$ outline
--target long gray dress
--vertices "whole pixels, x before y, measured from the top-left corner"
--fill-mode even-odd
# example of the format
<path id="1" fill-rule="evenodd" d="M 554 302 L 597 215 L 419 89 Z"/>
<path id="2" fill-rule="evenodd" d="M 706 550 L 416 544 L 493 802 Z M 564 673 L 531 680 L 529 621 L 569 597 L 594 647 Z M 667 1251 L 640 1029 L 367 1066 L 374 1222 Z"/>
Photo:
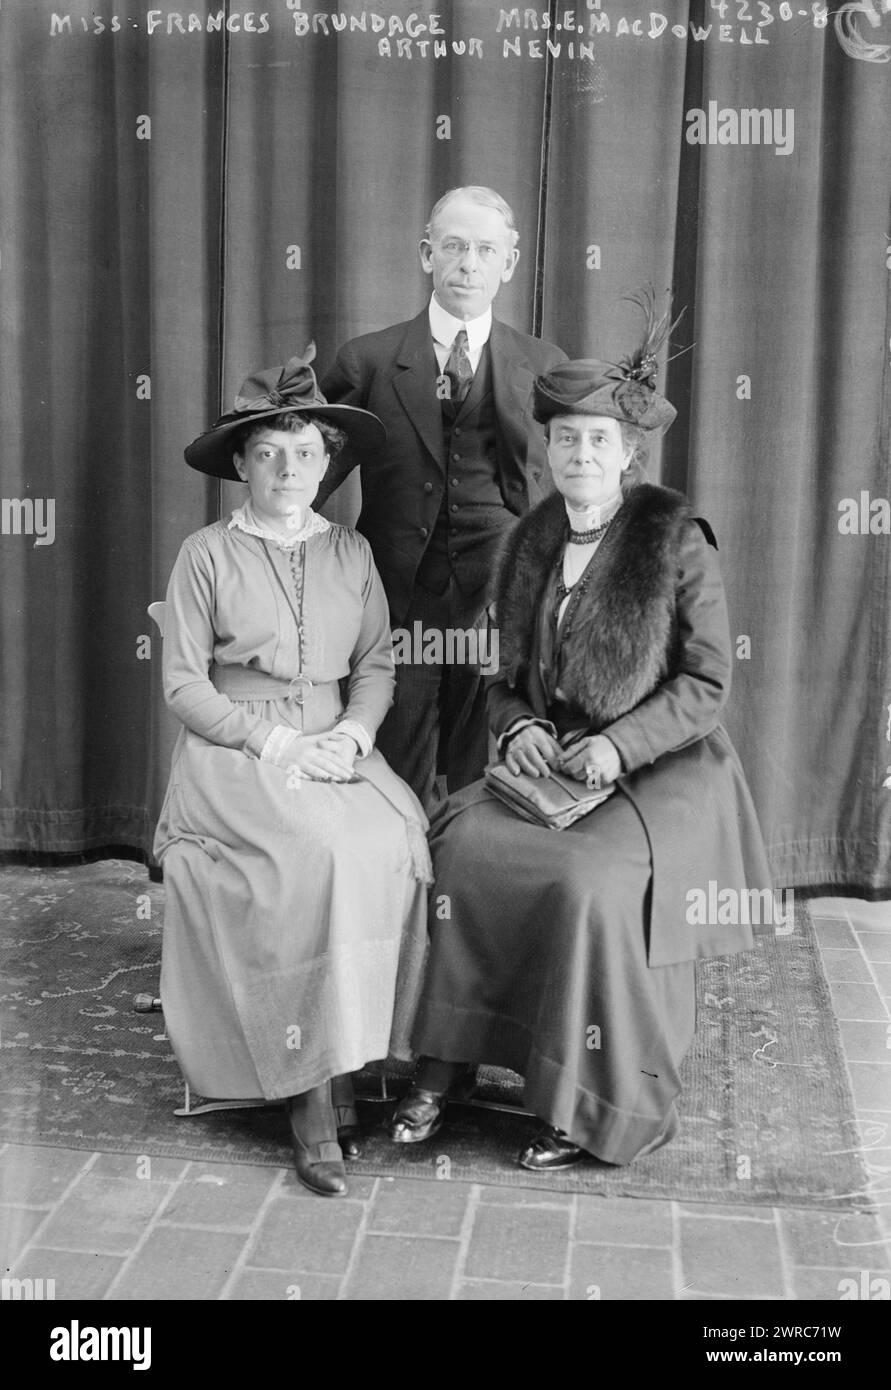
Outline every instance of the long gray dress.
<path id="1" fill-rule="evenodd" d="M 202 1095 L 227 1098 L 288 1097 L 389 1054 L 409 1058 L 408 1031 L 416 1003 L 426 948 L 426 889 L 417 847 L 425 821 L 419 802 L 375 751 L 355 764 L 364 781 L 349 785 L 300 780 L 258 755 L 276 724 L 314 732 L 330 728 L 343 712 L 374 734 L 392 698 L 393 668 L 386 600 L 365 539 L 349 528 L 331 524 L 287 551 L 219 521 L 186 539 L 170 579 L 164 649 L 166 700 L 183 723 L 154 844 L 164 869 L 166 899 L 161 988 L 167 1031 L 187 1081 Z M 287 698 L 234 700 L 219 690 L 226 668 L 249 667 L 289 681 L 299 672 L 314 683 L 302 706 Z"/>

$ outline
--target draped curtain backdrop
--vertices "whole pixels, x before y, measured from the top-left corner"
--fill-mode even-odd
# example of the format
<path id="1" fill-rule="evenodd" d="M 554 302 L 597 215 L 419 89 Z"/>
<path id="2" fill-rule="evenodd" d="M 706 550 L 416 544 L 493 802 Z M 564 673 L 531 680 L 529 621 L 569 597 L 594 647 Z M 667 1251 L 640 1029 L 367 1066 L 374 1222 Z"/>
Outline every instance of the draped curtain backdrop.
<path id="1" fill-rule="evenodd" d="M 2 430 L 0 850 L 65 853 L 113 847 L 149 852 L 175 730 L 160 697 L 160 641 L 147 616 L 184 537 L 241 498 L 184 466 L 182 447 L 221 412 L 248 371 L 281 362 L 315 339 L 321 371 L 346 338 L 414 315 L 430 293 L 415 250 L 431 206 L 446 188 L 465 183 L 491 184 L 513 205 L 520 233 L 520 266 L 495 303 L 502 319 L 555 340 L 571 355 L 616 358 L 635 344 L 641 322 L 621 293 L 649 281 L 687 308 L 660 376 L 679 418 L 651 463 L 652 478 L 687 492 L 717 534 L 731 615 L 736 674 L 726 720 L 750 779 L 779 885 L 835 884 L 882 896 L 891 893 L 891 669 L 889 473 L 891 16 L 887 0 L 845 5 L 825 23 L 819 5 L 715 0 L 569 0 L 528 10 L 473 0 L 440 3 L 268 0 L 256 11 L 193 0 L 186 7 L 71 3 L 58 10 L 44 0 L 5 0 L 0 9 Z M 354 520 L 359 495 L 354 484 L 331 507 L 336 520 Z"/>

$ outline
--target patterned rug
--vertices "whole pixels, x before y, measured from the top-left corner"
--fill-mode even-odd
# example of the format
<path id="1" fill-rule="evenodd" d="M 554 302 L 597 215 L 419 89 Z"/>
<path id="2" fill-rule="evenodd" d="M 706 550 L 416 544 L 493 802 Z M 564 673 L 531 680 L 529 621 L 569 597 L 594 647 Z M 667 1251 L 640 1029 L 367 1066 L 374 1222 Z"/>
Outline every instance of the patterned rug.
<path id="1" fill-rule="evenodd" d="M 393 1146 L 382 1128 L 393 1103 L 382 1101 L 373 1067 L 362 1079 L 369 1096 L 361 1106 L 370 1130 L 362 1158 L 349 1171 L 366 1174 L 455 1179 L 572 1192 L 726 1203 L 784 1204 L 840 1210 L 873 1207 L 835 1018 L 807 910 L 797 903 L 795 931 L 765 939 L 748 955 L 706 962 L 698 968 L 698 1034 L 683 1067 L 682 1130 L 673 1143 L 623 1169 L 591 1161 L 545 1179 L 513 1166 L 516 1154 L 537 1126 L 534 1118 L 472 1106 L 451 1107 L 447 1125 L 430 1145 Z M 17 1142 L 217 1161 L 284 1166 L 291 1162 L 280 1106 L 179 1118 L 173 1114 L 184 1098 L 181 1077 L 163 1032 L 162 1015 L 134 1013 L 133 995 L 158 992 L 164 893 L 137 863 L 112 860 L 66 868 L 13 867 L 0 870 L 0 1139 Z M 502 1103 L 521 1103 L 521 1080 L 509 1073 L 481 1068 L 477 1094 Z M 407 1067 L 389 1068 L 389 1096 L 405 1088 Z"/>

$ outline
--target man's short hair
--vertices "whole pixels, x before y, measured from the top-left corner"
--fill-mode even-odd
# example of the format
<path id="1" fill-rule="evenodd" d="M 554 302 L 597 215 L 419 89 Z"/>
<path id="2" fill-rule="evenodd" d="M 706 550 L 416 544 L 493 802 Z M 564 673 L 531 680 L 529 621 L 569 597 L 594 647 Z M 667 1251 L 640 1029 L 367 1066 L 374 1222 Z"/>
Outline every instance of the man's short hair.
<path id="1" fill-rule="evenodd" d="M 446 205 L 457 197 L 464 197 L 478 204 L 494 208 L 500 213 L 510 233 L 511 247 L 516 248 L 519 238 L 512 210 L 508 203 L 494 190 L 485 186 L 471 185 L 450 189 L 437 201 L 432 210 L 424 234 L 427 239 L 431 239 L 432 231 L 439 216 Z"/>

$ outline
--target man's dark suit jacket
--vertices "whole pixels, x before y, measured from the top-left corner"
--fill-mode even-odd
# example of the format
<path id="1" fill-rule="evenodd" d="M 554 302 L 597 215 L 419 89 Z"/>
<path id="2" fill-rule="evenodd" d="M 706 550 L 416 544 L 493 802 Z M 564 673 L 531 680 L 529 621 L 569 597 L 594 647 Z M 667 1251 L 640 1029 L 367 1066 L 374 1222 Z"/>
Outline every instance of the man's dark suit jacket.
<path id="1" fill-rule="evenodd" d="M 438 370 L 426 308 L 414 319 L 347 342 L 320 384 L 327 401 L 366 408 L 380 417 L 388 431 L 388 443 L 378 454 L 359 457 L 348 447 L 332 463 L 321 484 L 316 505 L 322 505 L 358 463 L 361 471 L 362 510 L 356 527 L 369 541 L 388 596 L 393 624 L 402 622 L 408 609 L 419 564 L 437 518 L 446 485 L 446 466 L 441 405 L 434 388 Z M 556 346 L 519 332 L 493 319 L 489 345 L 496 426 L 498 483 L 507 509 L 519 517 L 552 490 L 542 429 L 531 416 L 533 378 L 567 358 Z M 503 536 L 497 533 L 477 548 L 468 594 L 475 592 L 480 610 L 490 599 L 496 558 Z"/>

